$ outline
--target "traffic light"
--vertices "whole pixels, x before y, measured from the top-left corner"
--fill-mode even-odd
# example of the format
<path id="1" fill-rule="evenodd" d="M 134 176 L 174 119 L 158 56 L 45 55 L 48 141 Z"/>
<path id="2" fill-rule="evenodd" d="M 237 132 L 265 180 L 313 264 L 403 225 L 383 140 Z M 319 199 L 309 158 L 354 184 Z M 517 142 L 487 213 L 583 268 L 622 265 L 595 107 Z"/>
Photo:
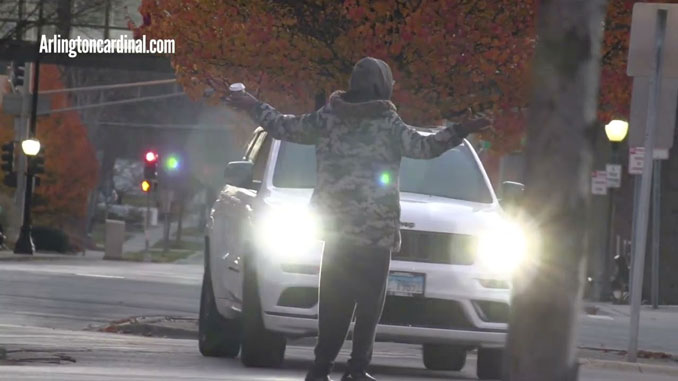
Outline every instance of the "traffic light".
<path id="1" fill-rule="evenodd" d="M 6 176 L 11 174 L 15 172 L 14 164 L 15 152 L 16 142 L 12 141 L 1 146 L 1 152 L 2 150 L 1 159 L 2 163 L 1 167 Z"/>
<path id="2" fill-rule="evenodd" d="M 32 175 L 36 175 L 45 173 L 44 165 L 45 161 L 45 150 L 41 149 L 37 155 L 33 157 L 28 157 L 29 163 L 29 170 Z"/>
<path id="3" fill-rule="evenodd" d="M 9 69 L 9 77 L 8 79 L 10 83 L 12 91 L 18 91 L 18 89 L 22 88 L 24 83 L 25 75 L 25 63 L 19 63 L 11 62 Z"/>
<path id="4" fill-rule="evenodd" d="M 170 154 L 165 160 L 164 164 L 166 171 L 171 172 L 173 172 L 178 170 L 180 166 L 180 161 L 179 156 L 175 154 Z"/>
<path id="5" fill-rule="evenodd" d="M 144 157 L 145 166 L 144 167 L 144 178 L 149 181 L 153 180 L 157 178 L 157 166 L 159 155 L 154 151 L 147 151 Z"/>
<path id="6" fill-rule="evenodd" d="M 147 180 L 143 180 L 141 183 L 141 188 L 144 193 L 148 192 L 151 190 L 152 186 L 151 182 Z"/>

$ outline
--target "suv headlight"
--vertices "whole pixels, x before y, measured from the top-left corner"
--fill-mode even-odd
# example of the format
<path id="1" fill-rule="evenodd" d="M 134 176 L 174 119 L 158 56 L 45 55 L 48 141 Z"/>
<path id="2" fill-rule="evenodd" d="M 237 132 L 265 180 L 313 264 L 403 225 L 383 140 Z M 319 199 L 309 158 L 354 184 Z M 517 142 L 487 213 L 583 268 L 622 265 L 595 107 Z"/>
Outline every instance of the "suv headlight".
<path id="1" fill-rule="evenodd" d="M 278 208 L 272 207 L 258 219 L 256 227 L 256 241 L 258 245 L 268 253 L 271 253 L 279 259 L 293 259 L 306 254 L 318 240 L 319 225 L 318 220 L 312 212 L 306 207 L 293 208 Z"/>
<path id="2" fill-rule="evenodd" d="M 493 273 L 510 275 L 525 262 L 527 246 L 526 236 L 524 231 L 518 224 L 506 222 L 499 225 L 494 229 L 480 236 L 478 244 L 477 260 L 476 263 L 483 268 Z"/>

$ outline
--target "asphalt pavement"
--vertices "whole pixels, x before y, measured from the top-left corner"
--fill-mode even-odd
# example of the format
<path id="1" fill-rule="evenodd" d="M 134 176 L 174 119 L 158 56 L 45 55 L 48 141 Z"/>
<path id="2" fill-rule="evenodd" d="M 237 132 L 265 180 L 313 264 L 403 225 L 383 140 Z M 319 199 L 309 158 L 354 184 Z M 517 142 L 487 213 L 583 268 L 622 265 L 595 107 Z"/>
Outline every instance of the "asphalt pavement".
<path id="1" fill-rule="evenodd" d="M 201 264 L 165 264 L 73 259 L 30 261 L 0 261 L 0 347 L 7 349 L 6 360 L 0 360 L 0 380 L 300 380 L 312 357 L 310 346 L 289 345 L 284 370 L 245 369 L 238 360 L 204 358 L 197 352 L 197 341 L 134 336 L 91 331 L 87 328 L 134 316 L 197 316 L 202 268 Z M 382 343 L 376 346 L 373 370 L 380 380 L 475 380 L 475 358 L 471 355 L 466 367 L 460 372 L 434 372 L 423 369 L 419 346 Z M 598 315 L 582 315 L 579 345 L 612 348 L 624 348 L 628 317 L 622 308 L 614 309 L 603 306 Z M 649 350 L 662 350 L 678 353 L 678 333 L 675 329 L 675 316 L 669 311 L 644 311 L 641 332 L 641 348 Z M 581 380 L 649 380 L 654 381 L 675 380 L 676 376 L 643 374 L 626 367 L 622 372 L 600 362 L 588 364 L 582 371 Z"/>
<path id="2" fill-rule="evenodd" d="M 161 264 L 114 261 L 98 261 L 81 259 L 63 260 L 9 262 L 4 260 L 0 264 L 0 323 L 19 324 L 77 330 L 135 316 L 197 316 L 202 266 L 196 265 Z"/>

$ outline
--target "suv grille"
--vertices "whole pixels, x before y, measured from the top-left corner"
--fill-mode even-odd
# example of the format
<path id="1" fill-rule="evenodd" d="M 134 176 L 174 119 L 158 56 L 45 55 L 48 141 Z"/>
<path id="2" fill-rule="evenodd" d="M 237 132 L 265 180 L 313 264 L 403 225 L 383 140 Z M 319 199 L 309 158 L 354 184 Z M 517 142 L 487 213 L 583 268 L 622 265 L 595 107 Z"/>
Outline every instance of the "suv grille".
<path id="1" fill-rule="evenodd" d="M 442 329 L 473 329 L 474 327 L 465 314 L 462 307 L 457 301 L 427 298 L 418 298 L 394 296 L 388 295 L 386 299 L 380 323 L 386 325 L 407 326 Z"/>
<path id="2" fill-rule="evenodd" d="M 397 260 L 443 264 L 462 265 L 469 265 L 474 264 L 477 241 L 477 237 L 469 235 L 431 232 L 425 232 L 413 230 L 401 230 L 402 242 L 400 253 L 394 253 L 392 259 Z"/>

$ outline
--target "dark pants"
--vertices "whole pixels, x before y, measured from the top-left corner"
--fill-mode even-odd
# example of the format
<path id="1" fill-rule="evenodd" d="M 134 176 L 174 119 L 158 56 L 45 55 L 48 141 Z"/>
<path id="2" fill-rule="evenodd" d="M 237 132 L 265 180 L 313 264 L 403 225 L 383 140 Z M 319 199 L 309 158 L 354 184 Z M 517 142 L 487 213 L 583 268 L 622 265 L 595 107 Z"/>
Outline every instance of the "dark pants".
<path id="1" fill-rule="evenodd" d="M 348 368 L 353 371 L 365 370 L 371 360 L 376 328 L 383 309 L 391 252 L 387 249 L 351 247 L 335 243 L 326 245 L 322 261 L 319 294 L 319 331 L 318 340 L 315 350 L 315 362 L 314 369 L 316 374 L 325 374 L 329 372 L 345 340 L 355 311 L 355 325 L 352 338 L 353 346 Z"/>

